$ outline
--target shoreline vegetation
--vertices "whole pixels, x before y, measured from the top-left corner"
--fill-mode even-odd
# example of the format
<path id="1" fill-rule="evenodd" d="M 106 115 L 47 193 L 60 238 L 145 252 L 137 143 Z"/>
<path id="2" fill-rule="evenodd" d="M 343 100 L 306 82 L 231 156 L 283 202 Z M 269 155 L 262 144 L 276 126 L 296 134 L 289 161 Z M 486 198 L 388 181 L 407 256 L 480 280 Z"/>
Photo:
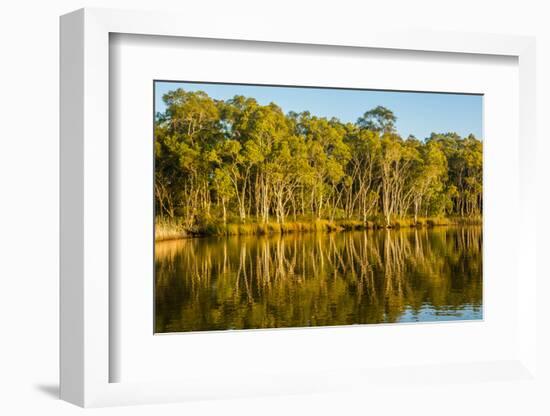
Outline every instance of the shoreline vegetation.
<path id="1" fill-rule="evenodd" d="M 333 221 L 321 219 L 285 222 L 281 224 L 276 222 L 263 224 L 255 222 L 243 223 L 210 223 L 190 229 L 186 229 L 183 221 L 157 218 L 155 222 L 155 242 L 192 238 L 213 236 L 220 237 L 236 236 L 271 235 L 295 233 L 323 233 L 352 231 L 412 228 L 426 228 L 450 226 L 459 226 L 482 225 L 482 217 L 477 215 L 472 217 L 460 217 L 448 218 L 444 217 L 418 218 L 415 222 L 414 218 L 397 219 L 386 225 L 383 219 L 364 222 L 356 220 L 337 220 Z"/>
<path id="2" fill-rule="evenodd" d="M 482 173 L 482 141 L 471 134 L 463 138 L 454 132 L 432 133 L 426 138 L 402 137 L 396 127 L 397 118 L 390 109 L 379 106 L 365 112 L 355 123 L 342 121 L 334 117 L 318 117 L 307 111 L 286 113 L 276 104 L 261 105 L 253 98 L 236 95 L 232 99 L 218 100 L 201 91 L 189 91 L 179 88 L 163 94 L 164 110 L 155 115 L 155 241 L 198 236 L 261 235 L 306 232 L 332 232 L 350 230 L 480 224 L 483 214 Z"/>

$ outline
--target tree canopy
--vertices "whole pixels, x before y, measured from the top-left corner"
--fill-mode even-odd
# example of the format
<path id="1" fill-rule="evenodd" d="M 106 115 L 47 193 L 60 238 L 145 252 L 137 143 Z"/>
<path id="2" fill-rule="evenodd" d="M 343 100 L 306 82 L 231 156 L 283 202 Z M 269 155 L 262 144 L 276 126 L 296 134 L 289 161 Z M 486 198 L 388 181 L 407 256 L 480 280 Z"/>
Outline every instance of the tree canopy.
<path id="1" fill-rule="evenodd" d="M 205 222 L 272 222 L 284 223 L 290 219 L 352 219 L 365 222 L 374 218 L 382 218 L 387 225 L 395 218 L 413 218 L 433 216 L 479 216 L 482 212 L 482 141 L 472 135 L 463 138 L 454 133 L 433 133 L 422 141 L 410 136 L 404 140 L 395 129 L 397 118 L 391 110 L 381 106 L 367 111 L 354 123 L 345 123 L 335 118 L 316 117 L 308 112 L 286 114 L 274 103 L 262 106 L 253 98 L 236 96 L 228 100 L 215 100 L 202 91 L 193 92 L 177 89 L 164 94 L 165 111 L 155 116 L 155 205 L 157 217 L 180 218 L 188 229 Z"/>

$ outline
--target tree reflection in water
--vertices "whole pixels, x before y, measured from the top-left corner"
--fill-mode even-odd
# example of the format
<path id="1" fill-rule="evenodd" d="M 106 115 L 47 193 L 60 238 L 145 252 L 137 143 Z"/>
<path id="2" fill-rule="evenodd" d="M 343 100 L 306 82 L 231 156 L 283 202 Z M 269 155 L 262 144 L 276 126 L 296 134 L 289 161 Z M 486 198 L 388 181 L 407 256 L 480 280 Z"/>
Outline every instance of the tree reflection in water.
<path id="1" fill-rule="evenodd" d="M 294 327 L 466 319 L 482 319 L 482 227 L 440 228 L 431 229 L 382 230 L 378 231 L 295 234 L 256 237 L 198 238 L 157 243 L 155 247 L 156 286 L 155 291 L 156 332 L 174 332 L 231 329 Z"/>

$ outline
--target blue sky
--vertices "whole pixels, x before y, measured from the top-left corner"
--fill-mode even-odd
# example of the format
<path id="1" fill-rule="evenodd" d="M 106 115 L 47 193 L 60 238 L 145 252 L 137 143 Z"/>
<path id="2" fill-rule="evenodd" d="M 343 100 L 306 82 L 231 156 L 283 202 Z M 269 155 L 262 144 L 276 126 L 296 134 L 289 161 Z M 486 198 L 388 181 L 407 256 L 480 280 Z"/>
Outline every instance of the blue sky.
<path id="1" fill-rule="evenodd" d="M 155 101 L 156 111 L 163 111 L 165 107 L 161 97 L 168 91 L 179 88 L 189 91 L 203 91 L 213 98 L 226 100 L 238 95 L 255 98 L 262 106 L 274 101 L 286 114 L 290 111 L 308 111 L 312 114 L 323 117 L 336 117 L 345 122 L 354 122 L 365 112 L 379 105 L 385 106 L 394 112 L 397 118 L 396 127 L 401 137 L 407 137 L 411 134 L 420 139 L 428 137 L 432 133 L 457 132 L 461 137 L 473 133 L 477 138 L 482 138 L 482 95 L 403 92 L 292 87 L 283 87 L 175 82 L 156 81 L 155 86 Z"/>

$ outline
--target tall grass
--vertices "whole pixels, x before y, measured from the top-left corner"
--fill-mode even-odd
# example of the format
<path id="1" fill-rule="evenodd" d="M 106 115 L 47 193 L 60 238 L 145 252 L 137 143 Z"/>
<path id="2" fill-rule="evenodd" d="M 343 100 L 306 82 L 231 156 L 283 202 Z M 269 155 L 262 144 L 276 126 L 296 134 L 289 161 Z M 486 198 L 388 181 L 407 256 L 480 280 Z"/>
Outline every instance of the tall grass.
<path id="1" fill-rule="evenodd" d="M 453 224 L 464 225 L 481 225 L 483 224 L 483 220 L 482 216 L 472 216 L 470 217 L 461 217 L 451 218 L 451 220 L 455 223 Z"/>
<path id="2" fill-rule="evenodd" d="M 338 231 L 344 229 L 334 222 L 326 220 L 317 220 L 313 221 L 302 221 L 279 223 L 274 222 L 260 223 L 226 224 L 228 225 L 218 224 L 211 224 L 199 228 L 197 234 L 204 235 L 259 235 L 280 234 L 302 232 L 325 232 Z"/>
<path id="3" fill-rule="evenodd" d="M 182 221 L 177 219 L 156 219 L 155 224 L 155 241 L 169 240 L 195 236 L 224 236 L 247 235 L 264 235 L 294 233 L 323 232 L 330 232 L 360 230 L 390 228 L 430 227 L 456 225 L 481 225 L 481 218 L 455 218 L 433 217 L 431 218 L 420 218 L 415 222 L 413 218 L 393 219 L 388 227 L 382 218 L 374 218 L 366 222 L 355 220 L 338 220 L 334 221 L 322 219 L 294 221 L 282 223 L 273 222 L 263 223 L 250 222 L 244 223 L 229 223 L 225 225 L 222 223 L 205 221 L 191 229 L 186 229 Z"/>
<path id="4" fill-rule="evenodd" d="M 175 219 L 156 218 L 155 223 L 155 241 L 159 241 L 177 239 L 184 238 L 188 236 L 188 232 L 186 231 L 183 223 L 181 220 Z"/>

